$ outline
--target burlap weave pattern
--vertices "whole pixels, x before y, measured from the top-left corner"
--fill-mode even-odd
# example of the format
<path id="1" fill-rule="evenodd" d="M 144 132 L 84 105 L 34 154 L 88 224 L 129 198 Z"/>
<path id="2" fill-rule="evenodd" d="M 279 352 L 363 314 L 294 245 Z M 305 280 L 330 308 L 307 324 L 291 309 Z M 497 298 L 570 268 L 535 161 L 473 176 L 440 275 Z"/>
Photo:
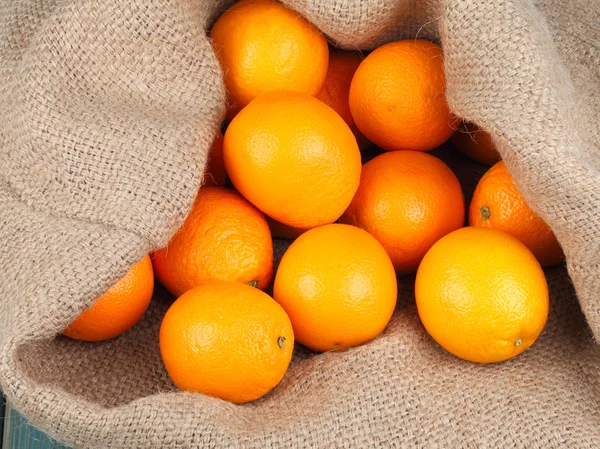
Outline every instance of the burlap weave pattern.
<path id="1" fill-rule="evenodd" d="M 316 355 L 300 350 L 280 386 L 261 400 L 241 407 L 198 395 L 177 393 L 163 368 L 157 344 L 158 327 L 169 300 L 159 288 L 144 321 L 118 339 L 98 344 L 82 344 L 55 335 L 146 252 L 165 244 L 186 216 L 201 180 L 207 152 L 224 112 L 224 90 L 219 66 L 204 32 L 226 2 L 171 0 L 0 0 L 0 385 L 17 408 L 50 434 L 73 446 L 85 448 L 291 447 L 600 448 L 600 351 L 593 338 L 600 336 L 600 6 L 593 0 L 560 1 L 392 0 L 287 0 L 341 47 L 366 50 L 389 40 L 419 36 L 439 41 L 444 47 L 449 102 L 453 111 L 490 131 L 516 181 L 533 208 L 549 222 L 566 251 L 568 267 L 547 270 L 552 302 L 549 323 L 536 345 L 514 360 L 488 367 L 466 363 L 447 354 L 426 335 L 416 315 L 410 277 L 400 281 L 399 307 L 384 335 L 362 347 L 338 353 Z M 439 152 L 459 174 L 467 191 L 473 187 L 472 165 L 445 150 Z M 280 254 L 285 243 L 275 242 Z"/>

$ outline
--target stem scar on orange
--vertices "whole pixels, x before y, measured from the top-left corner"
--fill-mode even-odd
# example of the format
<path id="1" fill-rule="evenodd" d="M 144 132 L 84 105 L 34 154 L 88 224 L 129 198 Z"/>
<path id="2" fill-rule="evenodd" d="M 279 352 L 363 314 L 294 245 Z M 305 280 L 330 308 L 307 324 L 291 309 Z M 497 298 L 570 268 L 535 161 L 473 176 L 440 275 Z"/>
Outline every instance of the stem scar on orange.
<path id="1" fill-rule="evenodd" d="M 175 301 L 164 316 L 160 330 L 160 349 L 164 364 L 172 380 L 180 390 L 199 392 L 236 403 L 242 403 L 254 400 L 264 395 L 278 384 L 284 375 L 291 360 L 294 346 L 294 335 L 290 320 L 281 306 L 266 294 L 259 290 L 240 283 L 213 280 L 202 284 L 186 292 Z"/>
<path id="2" fill-rule="evenodd" d="M 427 253 L 418 269 L 415 286 L 415 294 L 418 313 L 427 332 L 447 351 L 465 360 L 481 363 L 491 363 L 503 361 L 520 354 L 532 345 L 543 330 L 548 316 L 549 302 L 548 286 L 540 265 L 532 254 L 519 240 L 507 233 L 492 229 L 470 227 L 457 230 L 440 239 Z"/>
<path id="3" fill-rule="evenodd" d="M 222 187 L 201 187 L 192 209 L 185 222 L 166 247 L 153 253 L 153 263 L 157 278 L 173 295 L 177 296 L 207 280 L 214 279 L 234 281 L 247 284 L 254 281 L 259 289 L 265 289 L 271 281 L 273 270 L 273 259 L 272 240 L 267 222 L 263 214 L 236 192 Z"/>
<path id="4" fill-rule="evenodd" d="M 317 351 L 339 350 L 362 344 L 374 338 L 381 333 L 390 320 L 395 307 L 397 295 L 397 283 L 393 265 L 381 244 L 364 230 L 344 224 L 330 224 L 307 231 L 297 238 L 284 254 L 275 277 L 274 297 L 287 312 L 292 322 L 297 341 Z"/>
<path id="5" fill-rule="evenodd" d="M 484 227 L 498 229 L 509 233 L 517 238 L 531 250 L 542 266 L 549 266 L 558 264 L 564 261 L 564 254 L 558 241 L 550 228 L 528 205 L 517 187 L 503 162 L 498 162 L 486 172 L 479 182 L 474 192 L 469 211 L 469 222 L 471 226 Z"/>

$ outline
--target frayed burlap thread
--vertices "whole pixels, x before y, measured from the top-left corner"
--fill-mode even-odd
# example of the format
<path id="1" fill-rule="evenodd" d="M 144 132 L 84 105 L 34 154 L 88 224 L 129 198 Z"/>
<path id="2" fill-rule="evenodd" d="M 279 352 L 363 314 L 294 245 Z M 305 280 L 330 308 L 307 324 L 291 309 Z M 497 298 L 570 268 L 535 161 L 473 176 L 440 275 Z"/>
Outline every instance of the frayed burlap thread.
<path id="1" fill-rule="evenodd" d="M 299 348 L 282 383 L 260 401 L 240 406 L 200 395 L 177 392 L 162 365 L 156 339 L 161 319 L 171 300 L 160 286 L 142 323 L 115 340 L 89 345 L 57 336 L 60 330 L 148 251 L 163 246 L 185 218 L 202 179 L 206 155 L 224 113 L 225 93 L 220 69 L 204 32 L 228 2 L 171 0 L 0 0 L 0 385 L 16 408 L 55 438 L 77 448 L 243 448 L 286 447 L 595 448 L 600 447 L 600 351 L 593 337 L 600 339 L 600 7 L 594 0 L 500 0 L 488 3 L 472 0 L 288 0 L 288 4 L 309 18 L 340 47 L 367 50 L 393 39 L 424 37 L 444 45 L 449 104 L 454 112 L 488 129 L 528 203 L 552 226 L 567 255 L 567 267 L 547 269 L 552 309 L 546 329 L 534 346 L 516 359 L 490 366 L 466 363 L 446 353 L 426 335 L 415 310 L 411 278 L 401 278 L 398 309 L 383 336 L 357 349 L 316 355 Z M 447 147 L 436 152 L 458 173 L 468 198 L 482 167 L 468 162 Z M 281 255 L 287 243 L 275 241 L 276 253 Z"/>

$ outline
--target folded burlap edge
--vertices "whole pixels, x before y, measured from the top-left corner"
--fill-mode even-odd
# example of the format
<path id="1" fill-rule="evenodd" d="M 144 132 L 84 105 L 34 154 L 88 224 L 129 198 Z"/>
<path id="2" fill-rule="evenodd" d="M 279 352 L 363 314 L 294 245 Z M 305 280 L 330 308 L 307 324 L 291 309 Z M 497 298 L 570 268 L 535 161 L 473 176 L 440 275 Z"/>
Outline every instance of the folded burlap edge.
<path id="1" fill-rule="evenodd" d="M 600 252 L 600 241 L 594 239 L 575 222 L 569 222 L 553 203 L 563 204 L 569 200 L 562 192 L 568 185 L 570 194 L 579 197 L 577 207 L 584 210 L 597 200 L 597 193 L 592 189 L 597 176 L 592 167 L 581 167 L 584 162 L 583 151 L 588 145 L 581 137 L 573 97 L 577 97 L 565 68 L 551 63 L 559 61 L 560 57 L 551 43 L 551 35 L 547 28 L 539 25 L 542 15 L 531 6 L 521 15 L 512 11 L 508 2 L 500 2 L 494 10 L 490 10 L 481 27 L 491 24 L 504 30 L 507 36 L 524 33 L 518 41 L 527 45 L 520 51 L 531 58 L 519 61 L 499 57 L 494 51 L 503 52 L 492 44 L 492 51 L 480 40 L 468 35 L 474 30 L 460 29 L 460 17 L 469 13 L 469 2 L 449 1 L 445 13 L 447 17 L 442 28 L 442 44 L 448 49 L 446 61 L 449 103 L 454 111 L 480 125 L 491 133 L 517 183 L 532 206 L 551 226 L 565 248 L 569 270 L 574 281 L 586 315 L 595 335 L 600 335 L 600 317 L 597 310 L 598 278 L 598 256 Z M 101 415 L 111 416 L 117 410 L 106 410 L 53 388 L 34 384 L 19 373 L 19 363 L 15 356 L 18 346 L 35 338 L 49 338 L 26 334 L 6 339 L 0 351 L 2 384 L 10 401 L 36 424 L 61 440 L 66 435 L 77 434 L 86 439 L 67 443 L 82 446 L 93 446 L 94 442 L 109 441 L 113 430 L 103 426 Z M 475 86 L 468 92 L 458 87 L 473 67 L 455 55 L 478 54 L 470 61 L 489 62 L 489 72 L 504 73 L 505 65 L 518 64 L 518 68 L 534 75 L 544 74 L 525 97 L 535 104 L 547 105 L 545 110 L 529 111 L 530 116 L 525 123 L 513 115 L 515 105 L 498 98 L 489 98 L 489 86 Z M 104 274 L 103 287 L 97 286 L 89 293 L 92 298 L 128 268 L 138 258 L 150 249 L 148 242 L 131 233 L 112 232 L 105 229 L 104 233 L 122 244 L 123 253 L 113 258 L 121 261 Z M 540 179 L 549 174 L 546 164 L 557 154 L 567 156 L 568 164 L 580 167 L 582 172 L 573 174 L 553 184 Z M 549 116 L 555 119 L 556 125 L 546 142 L 536 142 L 528 138 L 536 122 Z M 138 407 L 145 401 L 141 400 L 118 409 L 134 421 L 144 416 Z M 78 424 L 100 417 L 93 434 L 81 433 Z M 77 313 L 73 311 L 64 317 L 57 329 Z M 594 210 L 591 214 L 591 222 L 598 226 L 598 214 Z M 352 44 L 339 38 L 340 45 L 352 48 Z M 550 153 L 537 150 L 541 144 L 543 150 L 549 147 L 556 151 Z M 586 181 L 582 178 L 587 173 L 596 176 Z M 546 167 L 542 170 L 532 170 L 531 166 Z M 189 400 L 189 395 L 181 394 L 182 400 Z"/>

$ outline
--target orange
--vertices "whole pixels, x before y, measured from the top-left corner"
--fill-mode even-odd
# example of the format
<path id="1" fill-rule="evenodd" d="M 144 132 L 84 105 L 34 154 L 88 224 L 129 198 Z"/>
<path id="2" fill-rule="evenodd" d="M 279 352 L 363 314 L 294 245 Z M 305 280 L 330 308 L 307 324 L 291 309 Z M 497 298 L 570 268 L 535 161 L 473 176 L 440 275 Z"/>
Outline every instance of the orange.
<path id="1" fill-rule="evenodd" d="M 226 10 L 216 22 L 210 33 L 212 44 L 223 69 L 225 85 L 228 91 L 230 107 L 228 117 L 232 119 L 235 112 L 262 93 L 278 90 L 289 90 L 314 95 L 319 91 L 325 79 L 328 63 L 328 46 L 325 38 L 320 31 L 299 14 L 272 0 L 242 0 Z"/>
<path id="2" fill-rule="evenodd" d="M 79 340 L 88 341 L 100 341 L 113 338 L 132 328 L 143 316 L 152 298 L 154 283 L 153 271 L 150 257 L 146 255 L 128 271 L 126 275 L 110 288 L 87 309 L 82 312 L 62 333 L 68 337 Z"/>
<path id="3" fill-rule="evenodd" d="M 275 238 L 294 239 L 296 238 L 306 231 L 306 229 L 297 228 L 286 225 L 275 220 L 267 216 L 266 218 L 270 228 L 272 236 Z"/>
<path id="4" fill-rule="evenodd" d="M 259 290 L 242 284 L 224 281 L 209 281 L 188 291 L 175 301 L 165 315 L 160 328 L 160 349 L 164 364 L 172 380 L 179 389 L 198 392 L 236 403 L 242 403 L 254 400 L 264 395 L 278 384 L 284 375 L 291 360 L 294 344 L 294 335 L 290 321 L 284 310 L 271 297 Z"/>
<path id="5" fill-rule="evenodd" d="M 451 138 L 452 142 L 464 155 L 481 164 L 490 166 L 501 160 L 501 156 L 496 149 L 489 134 L 473 124 L 464 121 Z"/>
<path id="6" fill-rule="evenodd" d="M 415 291 L 418 313 L 427 332 L 447 351 L 465 360 L 481 363 L 491 363 L 506 360 L 520 354 L 533 344 L 544 328 L 547 319 L 549 304 L 548 288 L 544 274 L 538 262 L 529 250 L 515 238 L 499 230 L 469 227 L 458 230 L 439 240 L 425 256 L 417 272 Z"/>
<path id="7" fill-rule="evenodd" d="M 223 135 L 219 130 L 217 136 L 213 143 L 209 152 L 208 159 L 204 175 L 204 179 L 203 186 L 224 186 L 226 182 L 226 172 L 224 164 L 222 151 L 223 141 Z"/>
<path id="8" fill-rule="evenodd" d="M 348 126 L 336 112 L 324 103 L 308 95 L 294 92 L 271 92 L 258 97 L 242 110 L 231 122 L 225 134 L 223 151 L 227 173 L 238 191 L 265 214 L 286 225 L 305 229 L 333 222 L 340 217 L 350 202 L 359 185 L 361 166 L 361 156 L 354 136 Z"/>
<path id="9" fill-rule="evenodd" d="M 330 224 L 307 231 L 294 241 L 283 256 L 275 278 L 274 297 L 287 312 L 291 320 L 297 341 L 317 351 L 339 350 L 365 343 L 381 333 L 389 321 L 395 308 L 397 293 L 397 283 L 392 263 L 381 245 L 364 230 L 343 224 Z"/>
<path id="10" fill-rule="evenodd" d="M 423 40 L 403 40 L 386 44 L 376 49 L 366 57 L 357 70 L 351 83 L 349 101 L 351 112 L 356 124 L 362 133 L 371 141 L 386 150 L 399 150 L 403 149 L 425 151 L 431 150 L 444 142 L 452 135 L 458 122 L 449 109 L 445 95 L 446 91 L 442 49 L 434 43 Z"/>
<path id="11" fill-rule="evenodd" d="M 272 277 L 273 267 L 272 241 L 268 225 L 263 214 L 237 193 L 223 187 L 201 187 L 192 209 L 181 229 L 176 233 L 167 246 L 153 254 L 153 262 L 156 275 L 159 280 L 173 295 L 177 296 L 207 280 L 214 279 L 233 281 L 250 284 L 264 290 L 268 286 Z"/>
<path id="12" fill-rule="evenodd" d="M 363 228 L 375 237 L 388 252 L 396 270 L 400 274 L 415 272 L 424 255 L 435 242 L 448 233 L 463 226 L 465 213 L 464 199 L 459 181 L 449 167 L 440 160 L 426 153 L 411 151 L 398 151 L 381 154 L 364 165 L 362 173 L 360 186 L 352 202 L 340 221 Z"/>
<path id="13" fill-rule="evenodd" d="M 350 110 L 349 101 L 349 97 L 350 85 L 355 72 L 360 64 L 363 58 L 360 54 L 335 50 L 330 52 L 328 70 L 324 83 L 320 91 L 317 93 L 316 98 L 322 101 L 336 111 L 348 125 L 354 134 L 360 147 L 365 147 L 369 142 L 356 126 Z"/>
<path id="14" fill-rule="evenodd" d="M 555 236 L 550 228 L 538 215 L 533 212 L 518 189 L 504 163 L 500 161 L 487 171 L 479 182 L 474 192 L 469 211 L 469 222 L 471 226 L 485 227 L 497 229 L 510 233 L 518 239 L 529 248 L 543 266 L 549 266 L 557 264 L 564 260 L 564 254 Z"/>

